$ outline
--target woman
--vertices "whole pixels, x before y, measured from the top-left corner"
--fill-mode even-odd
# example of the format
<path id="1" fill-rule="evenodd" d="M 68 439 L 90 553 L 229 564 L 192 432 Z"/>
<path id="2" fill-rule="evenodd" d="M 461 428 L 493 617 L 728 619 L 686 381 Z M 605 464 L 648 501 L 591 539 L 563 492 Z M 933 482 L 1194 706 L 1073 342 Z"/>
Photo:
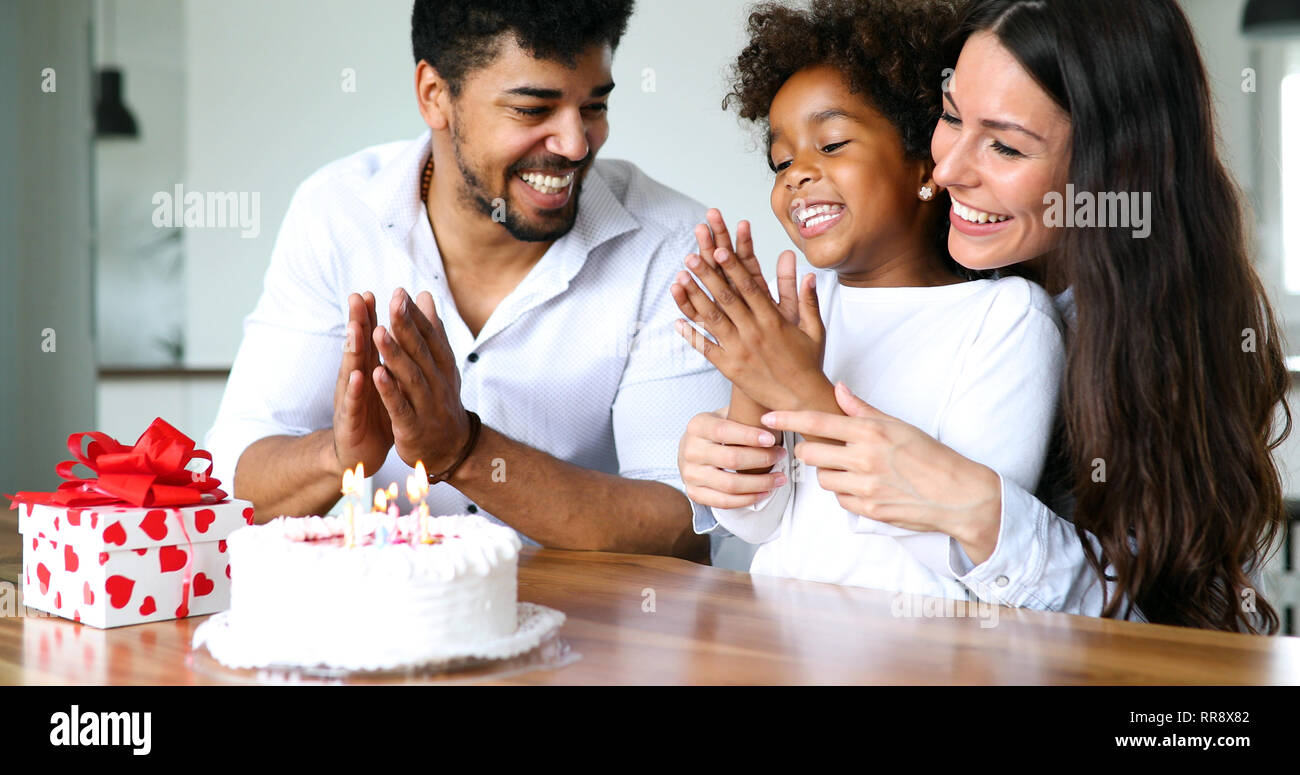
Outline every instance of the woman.
<path id="1" fill-rule="evenodd" d="M 949 251 L 964 267 L 1022 273 L 1041 280 L 1058 298 L 1069 326 L 1060 441 L 1062 468 L 1074 509 L 1053 512 L 1030 493 L 839 389 L 839 404 L 849 417 L 813 412 L 770 412 L 764 425 L 844 443 L 804 443 L 795 450 L 846 508 L 878 521 L 965 535 L 970 588 L 995 602 L 1214 629 L 1276 633 L 1279 618 L 1251 581 L 1273 544 L 1283 519 L 1280 479 L 1270 453 L 1291 429 L 1280 330 L 1247 254 L 1240 196 L 1217 157 L 1209 87 L 1189 24 L 1174 0 L 977 0 L 968 9 L 954 46 L 955 67 L 945 91 L 946 112 L 932 139 L 936 181 L 954 198 Z M 757 442 L 760 431 L 701 414 L 689 426 L 678 456 L 688 494 L 703 505 L 740 506 L 766 484 L 726 470 L 738 451 L 723 445 L 745 444 L 745 467 L 776 455 Z M 1060 217 L 1060 193 L 1072 190 L 1117 203 L 1117 194 L 1130 194 L 1127 223 L 1099 228 L 1059 226 L 1088 220 Z"/>

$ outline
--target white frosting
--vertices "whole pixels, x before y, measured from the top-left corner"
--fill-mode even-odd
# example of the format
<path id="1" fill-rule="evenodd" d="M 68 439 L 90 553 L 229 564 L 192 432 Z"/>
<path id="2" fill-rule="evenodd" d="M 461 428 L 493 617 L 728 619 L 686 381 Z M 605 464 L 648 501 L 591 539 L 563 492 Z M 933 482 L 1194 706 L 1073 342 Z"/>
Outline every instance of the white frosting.
<path id="1" fill-rule="evenodd" d="M 393 518 L 372 511 L 356 518 L 356 546 L 343 547 L 344 521 L 336 517 L 279 518 L 263 525 L 240 528 L 227 538 L 232 570 L 231 603 L 227 626 L 246 646 L 234 667 L 274 664 L 366 669 L 379 669 L 420 663 L 448 649 L 498 639 L 511 634 L 516 628 L 516 572 L 520 541 L 514 531 L 472 514 L 430 518 L 430 533 L 444 536 L 437 544 L 376 543 L 380 526 L 392 533 Z M 397 519 L 403 536 L 416 524 L 413 517 Z"/>

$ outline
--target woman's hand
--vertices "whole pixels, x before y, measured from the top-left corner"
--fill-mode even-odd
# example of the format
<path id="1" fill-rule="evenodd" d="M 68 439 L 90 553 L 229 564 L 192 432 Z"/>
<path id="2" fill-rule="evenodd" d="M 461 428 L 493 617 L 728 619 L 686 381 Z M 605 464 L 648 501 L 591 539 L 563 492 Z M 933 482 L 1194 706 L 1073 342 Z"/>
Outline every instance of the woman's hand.
<path id="1" fill-rule="evenodd" d="M 957 540 L 974 564 L 985 562 L 996 547 L 1001 517 L 1001 492 L 999 475 L 987 467 L 969 460 L 919 429 L 879 411 L 859 399 L 841 383 L 835 386 L 836 399 L 847 416 L 807 411 L 773 411 L 762 417 L 766 427 L 837 440 L 844 446 L 804 441 L 795 446 L 794 456 L 817 468 L 819 485 L 836 494 L 840 505 L 850 512 L 909 530 L 944 533 Z"/>
<path id="2" fill-rule="evenodd" d="M 755 504 L 773 490 L 785 484 L 785 476 L 779 473 L 751 474 L 735 473 L 739 470 L 770 468 L 786 455 L 786 449 L 776 445 L 777 437 L 770 431 L 725 419 L 726 408 L 718 411 L 702 413 L 691 419 L 679 444 L 678 464 L 688 498 L 702 505 L 721 508 L 736 508 Z"/>
<path id="3" fill-rule="evenodd" d="M 713 264 L 694 254 L 687 257 L 687 265 L 714 298 L 710 299 L 687 273 L 680 273 L 672 288 L 673 297 L 684 315 L 716 340 L 716 344 L 680 319 L 676 330 L 737 387 L 758 404 L 776 409 L 819 409 L 838 412 L 831 385 L 820 369 L 825 335 L 817 302 L 814 274 L 808 274 L 797 296 L 797 323 L 792 323 L 774 301 L 760 275 L 756 278 L 728 248 L 717 248 Z"/>

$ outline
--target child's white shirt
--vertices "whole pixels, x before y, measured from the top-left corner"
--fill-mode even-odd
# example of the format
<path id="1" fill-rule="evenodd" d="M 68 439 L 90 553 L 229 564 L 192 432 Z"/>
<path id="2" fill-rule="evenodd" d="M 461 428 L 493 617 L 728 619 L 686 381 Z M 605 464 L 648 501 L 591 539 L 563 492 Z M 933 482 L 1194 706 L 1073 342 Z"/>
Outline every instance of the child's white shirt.
<path id="1" fill-rule="evenodd" d="M 1039 286 L 1016 276 L 936 287 L 856 288 L 840 285 L 834 272 L 818 272 L 818 295 L 826 333 L 825 372 L 832 382 L 843 381 L 855 394 L 879 410 L 914 425 L 967 458 L 985 464 L 1030 493 L 1035 490 L 1051 438 L 1065 356 L 1060 321 L 1050 296 Z M 747 542 L 760 544 L 750 570 L 755 573 L 953 598 L 967 598 L 967 589 L 956 577 L 970 565 L 954 540 L 941 533 L 920 533 L 892 526 L 846 511 L 831 492 L 818 485 L 816 468 L 786 456 L 778 466 L 790 482 L 756 505 L 734 509 L 711 509 L 718 523 Z M 783 442 L 790 453 L 800 436 L 785 432 Z"/>

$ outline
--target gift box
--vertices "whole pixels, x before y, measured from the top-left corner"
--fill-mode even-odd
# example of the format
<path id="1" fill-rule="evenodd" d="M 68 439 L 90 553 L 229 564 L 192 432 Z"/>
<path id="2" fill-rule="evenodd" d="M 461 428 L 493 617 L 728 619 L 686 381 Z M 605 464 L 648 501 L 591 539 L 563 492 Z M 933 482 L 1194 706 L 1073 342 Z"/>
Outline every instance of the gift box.
<path id="1" fill-rule="evenodd" d="M 163 509 L 109 507 L 63 509 L 45 505 L 21 504 L 18 527 L 23 539 L 23 587 L 26 605 L 97 627 L 110 627 L 220 612 L 229 607 L 230 570 L 225 539 L 233 530 L 251 523 L 254 509 L 247 501 L 229 500 L 217 504 Z"/>
<path id="2" fill-rule="evenodd" d="M 253 508 L 250 502 L 226 498 L 217 481 L 206 476 L 211 456 L 159 418 L 131 448 L 99 433 L 85 433 L 69 436 L 69 448 L 76 459 L 59 465 L 57 472 L 68 480 L 52 493 L 22 492 L 10 497 L 19 512 L 18 526 L 23 546 L 23 594 L 27 606 L 96 627 L 105 628 L 220 612 L 229 607 L 230 570 L 225 539 L 235 529 L 253 523 Z M 97 476 L 77 479 L 71 472 L 76 463 L 86 464 Z M 84 437 L 92 438 L 88 451 L 80 451 Z"/>

